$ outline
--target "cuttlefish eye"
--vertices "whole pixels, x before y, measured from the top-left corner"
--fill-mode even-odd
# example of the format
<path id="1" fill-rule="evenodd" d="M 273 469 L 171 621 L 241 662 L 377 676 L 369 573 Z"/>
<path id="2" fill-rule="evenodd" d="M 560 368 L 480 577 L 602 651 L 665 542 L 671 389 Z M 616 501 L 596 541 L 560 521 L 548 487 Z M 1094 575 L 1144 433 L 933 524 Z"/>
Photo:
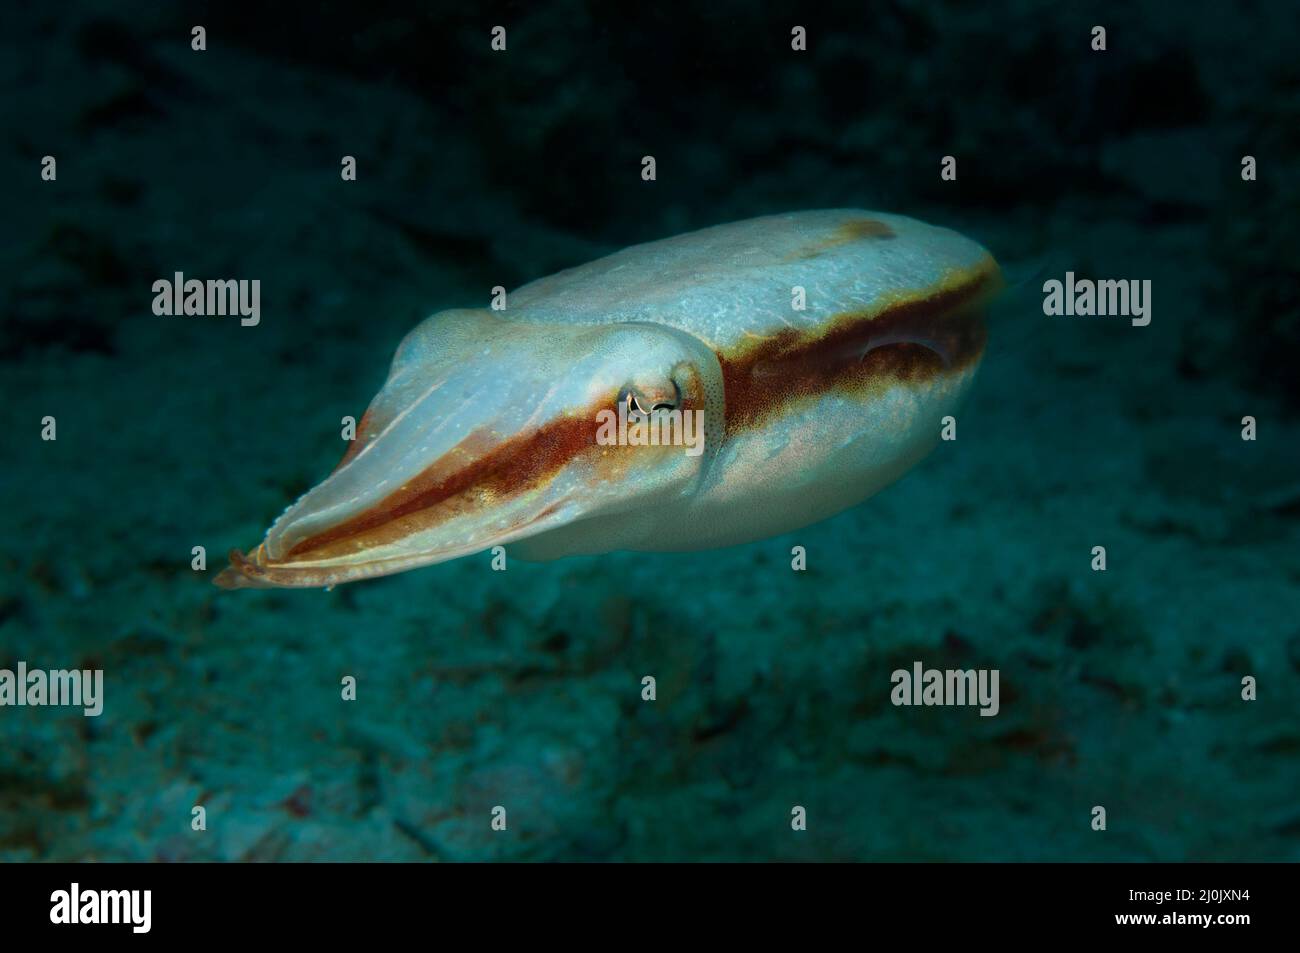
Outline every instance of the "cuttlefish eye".
<path id="1" fill-rule="evenodd" d="M 648 417 L 651 413 L 662 410 L 672 411 L 682 406 L 682 389 L 675 379 L 667 381 L 669 388 L 647 393 L 646 389 L 630 384 L 624 386 L 619 392 L 618 405 L 626 407 L 627 417 Z"/>

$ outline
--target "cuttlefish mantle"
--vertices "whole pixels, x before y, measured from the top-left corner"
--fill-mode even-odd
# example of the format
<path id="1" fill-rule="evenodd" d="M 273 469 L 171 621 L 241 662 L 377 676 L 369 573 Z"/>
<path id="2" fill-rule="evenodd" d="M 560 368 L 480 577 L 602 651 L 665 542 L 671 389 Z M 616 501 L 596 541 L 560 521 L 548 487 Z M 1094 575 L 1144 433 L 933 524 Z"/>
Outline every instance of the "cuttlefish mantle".
<path id="1" fill-rule="evenodd" d="M 857 210 L 820 210 L 756 218 L 628 248 L 604 258 L 533 282 L 509 295 L 507 311 L 453 310 L 432 315 L 407 335 L 338 468 L 284 512 L 249 556 L 236 551 L 216 584 L 225 587 L 320 587 L 403 571 L 511 543 L 511 553 L 538 559 L 621 550 L 668 551 L 727 546 L 794 530 L 857 504 L 902 475 L 938 442 L 942 417 L 952 412 L 972 381 L 985 347 L 983 309 L 1000 284 L 999 268 L 984 247 L 951 231 L 901 216 Z"/>

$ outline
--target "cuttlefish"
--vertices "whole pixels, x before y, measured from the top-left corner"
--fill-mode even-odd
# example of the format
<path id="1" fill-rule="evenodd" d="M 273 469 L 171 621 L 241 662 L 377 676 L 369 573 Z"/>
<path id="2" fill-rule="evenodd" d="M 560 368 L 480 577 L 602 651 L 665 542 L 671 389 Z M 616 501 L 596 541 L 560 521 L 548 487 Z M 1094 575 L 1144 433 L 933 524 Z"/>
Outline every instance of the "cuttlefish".
<path id="1" fill-rule="evenodd" d="M 282 513 L 249 556 L 234 550 L 216 583 L 224 587 L 325 587 L 433 564 L 509 544 L 511 554 L 536 560 L 620 550 L 677 551 L 726 546 L 793 531 L 854 506 L 904 474 L 939 441 L 942 425 L 970 385 L 985 348 L 984 311 L 1001 282 L 998 266 L 983 246 L 952 231 L 902 216 L 857 210 L 819 210 L 755 218 L 643 244 L 532 282 L 506 296 L 504 309 L 443 310 L 422 322 L 400 343 L 385 381 L 336 470 Z"/>

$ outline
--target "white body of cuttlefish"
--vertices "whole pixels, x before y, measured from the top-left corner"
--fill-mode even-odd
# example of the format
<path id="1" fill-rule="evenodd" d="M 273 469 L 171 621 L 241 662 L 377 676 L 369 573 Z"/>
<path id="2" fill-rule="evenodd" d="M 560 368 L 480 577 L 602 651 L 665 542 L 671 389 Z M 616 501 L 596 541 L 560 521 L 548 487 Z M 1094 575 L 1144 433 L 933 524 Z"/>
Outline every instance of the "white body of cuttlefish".
<path id="1" fill-rule="evenodd" d="M 999 269 L 984 247 L 952 231 L 901 216 L 857 210 L 822 210 L 761 217 L 643 244 L 531 283 L 508 295 L 506 311 L 454 310 L 437 313 L 412 330 L 398 348 L 386 382 L 359 423 L 357 437 L 335 471 L 285 511 L 250 555 L 235 552 L 217 583 L 224 587 L 322 587 L 406 570 L 509 544 L 511 553 L 534 559 L 622 550 L 671 551 L 725 546 L 795 530 L 857 504 L 904 473 L 938 442 L 942 423 L 970 385 L 985 347 L 983 310 L 1000 283 Z"/>

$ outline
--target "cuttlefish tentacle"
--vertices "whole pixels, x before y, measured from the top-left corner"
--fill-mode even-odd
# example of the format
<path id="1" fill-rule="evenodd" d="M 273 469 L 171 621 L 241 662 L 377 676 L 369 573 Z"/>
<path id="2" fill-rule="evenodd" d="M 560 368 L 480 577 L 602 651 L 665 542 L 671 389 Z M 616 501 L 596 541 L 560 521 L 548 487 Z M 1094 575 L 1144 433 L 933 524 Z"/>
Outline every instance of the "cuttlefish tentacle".
<path id="1" fill-rule="evenodd" d="M 508 543 L 521 556 L 540 559 L 618 549 L 676 550 L 728 545 L 799 528 L 861 501 L 906 471 L 938 441 L 939 423 L 967 390 L 986 346 L 982 311 L 1001 283 L 998 268 L 983 247 L 953 232 L 898 216 L 852 210 L 826 210 L 753 219 L 639 246 L 532 283 L 511 294 L 508 316 L 477 310 L 443 312 L 423 322 L 401 343 L 385 383 L 361 420 L 356 439 L 332 474 L 283 513 L 248 557 L 236 551 L 216 583 L 224 587 L 327 586 L 440 562 Z M 792 308 L 796 288 L 805 292 L 806 308 Z"/>

